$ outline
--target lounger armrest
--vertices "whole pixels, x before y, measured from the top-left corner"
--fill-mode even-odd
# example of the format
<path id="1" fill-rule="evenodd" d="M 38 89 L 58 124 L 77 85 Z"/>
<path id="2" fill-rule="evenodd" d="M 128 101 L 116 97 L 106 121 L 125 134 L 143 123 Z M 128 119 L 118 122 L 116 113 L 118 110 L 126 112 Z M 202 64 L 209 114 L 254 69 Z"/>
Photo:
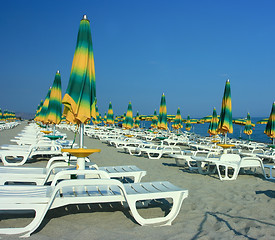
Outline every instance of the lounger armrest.
<path id="1" fill-rule="evenodd" d="M 110 179 L 110 178 L 107 172 L 99 170 L 66 170 L 64 171 L 58 172 L 55 176 L 51 184 L 51 186 L 55 186 L 59 180 L 63 179 L 65 176 L 76 175 L 89 175 L 89 178 L 95 178 Z"/>

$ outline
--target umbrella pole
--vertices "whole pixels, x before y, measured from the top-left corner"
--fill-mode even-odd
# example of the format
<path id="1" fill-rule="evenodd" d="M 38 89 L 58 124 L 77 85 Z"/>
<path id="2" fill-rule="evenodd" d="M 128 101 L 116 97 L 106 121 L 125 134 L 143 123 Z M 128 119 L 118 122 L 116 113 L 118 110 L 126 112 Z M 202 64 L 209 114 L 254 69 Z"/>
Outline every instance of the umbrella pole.
<path id="1" fill-rule="evenodd" d="M 79 141 L 80 148 L 83 148 L 84 146 L 84 125 L 82 122 L 80 125 L 80 143 Z M 84 170 L 85 168 L 85 158 L 83 157 L 78 157 L 77 160 L 77 166 L 79 170 Z M 83 175 L 78 175 L 78 179 L 83 179 L 86 177 Z"/>
<path id="2" fill-rule="evenodd" d="M 82 122 L 80 125 L 80 143 L 79 141 L 80 148 L 83 148 L 84 144 L 84 125 Z"/>

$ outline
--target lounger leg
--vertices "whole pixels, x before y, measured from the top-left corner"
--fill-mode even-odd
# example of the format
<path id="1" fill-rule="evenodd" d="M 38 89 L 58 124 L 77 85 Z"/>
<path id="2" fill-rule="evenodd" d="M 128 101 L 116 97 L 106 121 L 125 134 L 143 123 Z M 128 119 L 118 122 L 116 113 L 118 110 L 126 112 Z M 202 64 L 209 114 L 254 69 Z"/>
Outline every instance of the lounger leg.
<path id="1" fill-rule="evenodd" d="M 9 235 L 14 234 L 20 234 L 25 233 L 22 237 L 29 237 L 31 233 L 35 231 L 39 226 L 43 219 L 47 211 L 46 209 L 48 204 L 17 204 L 16 206 L 13 204 L 2 204 L 0 210 L 24 210 L 28 209 L 36 211 L 35 212 L 35 216 L 31 223 L 30 222 L 27 226 L 20 228 L 0 228 L 0 234 L 5 234 Z"/>
<path id="2" fill-rule="evenodd" d="M 140 200 L 145 200 L 140 198 L 133 196 L 129 196 L 128 194 L 127 201 L 130 209 L 133 216 L 138 223 L 143 226 L 154 224 L 157 224 L 162 226 L 165 225 L 171 225 L 172 221 L 175 219 L 179 212 L 183 201 L 188 195 L 187 192 L 177 192 L 179 193 L 174 193 L 169 196 L 168 195 L 164 198 L 172 198 L 173 202 L 173 205 L 171 210 L 167 216 L 163 217 L 145 219 L 141 217 L 137 210 L 136 206 L 136 202 Z"/>
<path id="3" fill-rule="evenodd" d="M 14 163 L 8 162 L 6 159 L 6 155 L 2 155 L 1 158 L 2 161 L 4 166 L 19 166 L 24 164 L 27 160 L 29 156 L 29 155 L 22 156 L 23 158 L 22 160 Z"/>
<path id="4" fill-rule="evenodd" d="M 232 177 L 229 177 L 229 167 L 230 166 L 217 164 L 217 169 L 220 180 L 235 180 L 237 178 L 239 171 L 239 167 L 231 166 L 230 167 L 233 168 L 233 172 L 234 170 Z M 225 169 L 225 176 L 223 177 L 220 170 L 220 166 L 223 166 Z"/>
<path id="5" fill-rule="evenodd" d="M 162 155 L 162 153 L 152 153 L 153 155 L 152 157 L 151 155 L 148 151 L 147 155 L 148 153 L 148 158 L 151 159 L 160 159 Z M 159 154 L 155 157 L 154 158 L 154 154 Z"/>

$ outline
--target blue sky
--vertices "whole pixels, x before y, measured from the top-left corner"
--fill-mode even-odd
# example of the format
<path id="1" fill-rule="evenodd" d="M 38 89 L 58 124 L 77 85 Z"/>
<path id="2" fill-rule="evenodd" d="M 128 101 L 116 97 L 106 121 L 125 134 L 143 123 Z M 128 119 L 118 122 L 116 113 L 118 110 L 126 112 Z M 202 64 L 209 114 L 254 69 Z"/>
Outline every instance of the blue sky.
<path id="1" fill-rule="evenodd" d="M 49 87 L 53 82 L 56 70 L 60 70 L 64 96 L 69 79 L 79 25 L 82 15 L 86 13 L 91 24 L 95 61 L 98 107 L 101 114 L 107 111 L 111 100 L 115 116 L 127 111 L 128 102 L 132 102 L 134 116 L 137 110 L 141 114 L 153 114 L 155 109 L 159 110 L 161 95 L 165 92 L 168 114 L 176 114 L 177 108 L 180 107 L 182 116 L 201 117 L 211 114 L 214 106 L 220 112 L 223 93 L 226 80 L 230 78 L 233 117 L 245 117 L 248 111 L 254 117 L 268 117 L 275 97 L 274 67 L 275 63 L 275 0 L 232 0 L 228 1 L 218 0 L 203 0 L 189 1 L 183 0 L 163 1 L 159 0 L 117 1 L 106 0 L 68 1 L 63 0 L 55 1 L 1 1 L 0 18 L 1 37 L 0 42 L 0 73 L 1 83 L 0 108 L 21 112 L 35 112 L 40 100 L 45 98 Z"/>

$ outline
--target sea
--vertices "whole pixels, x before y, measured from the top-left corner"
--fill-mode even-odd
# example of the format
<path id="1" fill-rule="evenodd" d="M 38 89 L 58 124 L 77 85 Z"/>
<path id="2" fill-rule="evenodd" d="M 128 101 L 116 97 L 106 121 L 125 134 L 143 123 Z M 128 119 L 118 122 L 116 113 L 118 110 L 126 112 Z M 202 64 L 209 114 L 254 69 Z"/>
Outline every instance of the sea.
<path id="1" fill-rule="evenodd" d="M 271 144 L 272 144 L 272 139 L 267 136 L 264 132 L 266 125 L 264 124 L 256 124 L 257 121 L 261 120 L 266 117 L 259 118 L 261 117 L 252 117 L 251 120 L 255 125 L 255 127 L 253 127 L 253 133 L 249 136 L 243 133 L 244 130 L 244 126 L 233 124 L 233 132 L 234 133 L 226 135 L 230 138 L 249 140 L 249 139 L 253 141 L 266 143 Z M 195 133 L 201 136 L 208 136 L 210 135 L 206 132 L 208 131 L 209 123 L 206 123 L 202 124 L 192 124 L 192 127 L 190 131 L 191 132 Z M 145 128 L 149 128 L 152 122 L 148 121 L 141 121 L 141 127 Z M 183 124 L 183 128 L 180 130 L 185 131 L 185 124 Z M 168 123 L 168 126 L 171 131 L 171 123 Z"/>

